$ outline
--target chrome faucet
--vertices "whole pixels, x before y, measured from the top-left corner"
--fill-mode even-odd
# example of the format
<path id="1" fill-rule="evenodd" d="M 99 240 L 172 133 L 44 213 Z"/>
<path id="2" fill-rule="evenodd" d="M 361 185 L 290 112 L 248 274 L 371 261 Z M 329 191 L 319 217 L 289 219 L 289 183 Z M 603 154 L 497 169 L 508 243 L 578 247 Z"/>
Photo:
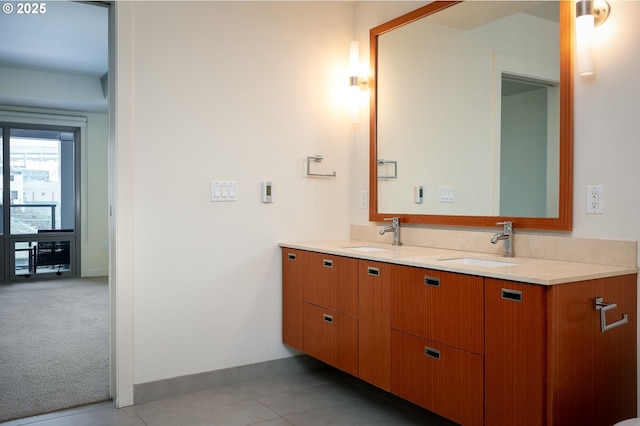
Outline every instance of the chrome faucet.
<path id="1" fill-rule="evenodd" d="M 504 241 L 503 250 L 503 257 L 514 257 L 513 246 L 513 234 L 514 236 L 513 227 L 513 222 L 509 221 L 495 223 L 498 225 L 503 225 L 504 227 L 503 232 L 494 234 L 491 239 L 491 244 L 495 244 L 502 239 Z"/>
<path id="2" fill-rule="evenodd" d="M 402 244 L 400 241 L 400 217 L 393 217 L 391 218 L 386 218 L 383 220 L 388 221 L 388 220 L 392 221 L 392 226 L 387 226 L 380 230 L 379 235 L 383 235 L 387 232 L 394 231 L 393 240 L 393 246 L 398 246 Z"/>

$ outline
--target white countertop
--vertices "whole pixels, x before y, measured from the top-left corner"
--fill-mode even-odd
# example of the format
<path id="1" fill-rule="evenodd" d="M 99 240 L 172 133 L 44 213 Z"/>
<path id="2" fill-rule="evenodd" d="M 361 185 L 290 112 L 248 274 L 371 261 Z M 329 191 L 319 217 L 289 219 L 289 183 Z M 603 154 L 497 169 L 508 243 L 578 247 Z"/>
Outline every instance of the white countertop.
<path id="1" fill-rule="evenodd" d="M 278 244 L 284 248 L 297 249 L 355 258 L 431 269 L 543 285 L 551 285 L 638 273 L 638 267 L 626 267 L 519 257 L 508 258 L 482 253 L 413 246 L 394 246 L 388 244 L 354 240 L 336 241 L 290 242 Z M 461 258 L 488 260 L 496 262 L 506 262 L 510 265 L 486 266 L 454 263 L 450 260 Z M 357 247 L 365 247 L 373 251 L 358 251 Z"/>

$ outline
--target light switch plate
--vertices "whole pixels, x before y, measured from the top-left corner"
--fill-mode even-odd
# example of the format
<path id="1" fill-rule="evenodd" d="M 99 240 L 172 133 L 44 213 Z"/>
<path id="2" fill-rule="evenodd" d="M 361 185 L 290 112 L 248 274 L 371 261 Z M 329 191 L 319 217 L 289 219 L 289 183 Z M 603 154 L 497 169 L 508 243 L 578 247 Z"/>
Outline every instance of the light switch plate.
<path id="1" fill-rule="evenodd" d="M 238 189 L 238 181 L 212 181 L 210 184 L 210 198 L 212 202 L 231 202 L 238 201 L 239 192 Z"/>
<path id="2" fill-rule="evenodd" d="M 439 188 L 439 202 L 444 203 L 454 203 L 455 201 L 455 189 L 454 187 L 446 186 L 447 187 L 443 186 Z"/>

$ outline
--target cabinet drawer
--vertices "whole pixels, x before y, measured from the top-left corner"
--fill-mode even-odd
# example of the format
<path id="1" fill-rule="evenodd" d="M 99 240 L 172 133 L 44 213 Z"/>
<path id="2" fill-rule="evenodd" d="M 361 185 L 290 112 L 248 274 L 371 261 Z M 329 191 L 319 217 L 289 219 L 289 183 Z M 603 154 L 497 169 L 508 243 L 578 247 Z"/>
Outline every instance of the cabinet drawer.
<path id="1" fill-rule="evenodd" d="M 392 328 L 401 331 L 479 354 L 484 354 L 484 279 L 480 277 L 409 267 L 400 269 L 398 279 L 394 279 L 392 287 Z"/>
<path id="2" fill-rule="evenodd" d="M 307 303 L 304 303 L 304 352 L 335 367 L 355 376 L 358 376 L 358 320 L 353 317 Z"/>
<path id="3" fill-rule="evenodd" d="M 306 252 L 305 257 L 305 272 L 303 276 L 304 301 L 349 315 L 357 316 L 358 305 L 357 260 L 349 258 L 318 253 Z"/>
<path id="4" fill-rule="evenodd" d="M 484 422 L 483 365 L 484 360 L 482 356 L 474 354 L 432 341 L 393 330 L 392 335 L 392 393 L 456 422 L 465 425 L 480 425 Z"/>

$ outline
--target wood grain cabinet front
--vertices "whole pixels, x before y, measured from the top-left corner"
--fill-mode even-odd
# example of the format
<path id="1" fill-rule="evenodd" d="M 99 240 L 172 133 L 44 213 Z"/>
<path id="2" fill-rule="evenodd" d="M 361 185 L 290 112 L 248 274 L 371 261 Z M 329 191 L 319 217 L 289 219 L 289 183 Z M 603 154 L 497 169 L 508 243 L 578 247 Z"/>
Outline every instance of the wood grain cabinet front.
<path id="1" fill-rule="evenodd" d="M 477 354 L 484 354 L 484 294 L 482 277 L 445 272 L 412 267 L 402 267 L 392 283 L 392 307 L 391 320 L 393 329 L 445 344 Z"/>
<path id="2" fill-rule="evenodd" d="M 295 332 L 299 333 L 301 325 L 302 351 L 330 365 L 356 376 L 358 375 L 358 288 L 357 259 L 312 252 L 299 251 L 297 255 L 298 262 L 297 267 L 290 266 L 287 277 L 297 275 L 298 282 L 295 291 L 290 291 L 296 296 L 289 296 L 292 305 L 297 303 L 295 310 L 301 313 L 295 326 Z M 283 258 L 285 265 L 288 260 Z M 289 285 L 289 289 L 295 286 Z"/>
<path id="3" fill-rule="evenodd" d="M 544 425 L 546 417 L 545 406 L 546 361 L 547 345 L 545 336 L 547 327 L 546 302 L 547 292 L 545 287 L 486 278 L 485 287 L 486 321 L 485 382 L 486 408 L 486 425 Z"/>
<path id="4" fill-rule="evenodd" d="M 392 393 L 462 425 L 482 425 L 484 421 L 483 374 L 484 361 L 482 356 L 433 341 L 393 330 L 392 335 Z"/>
<path id="5" fill-rule="evenodd" d="M 358 317 L 358 304 L 357 259 L 318 253 L 306 252 L 305 256 L 304 273 L 302 277 L 304 301 L 348 315 Z"/>
<path id="6" fill-rule="evenodd" d="M 486 328 L 485 376 L 486 425 L 608 426 L 636 416 L 636 392 L 637 274 L 629 275 L 547 286 L 539 286 L 489 278 L 485 278 Z M 611 308 L 603 313 L 596 307 L 596 300 L 601 298 Z"/>
<path id="7" fill-rule="evenodd" d="M 359 378 L 383 389 L 391 390 L 391 319 L 390 315 L 391 305 L 391 283 L 402 267 L 397 265 L 362 260 L 358 260 L 359 312 Z"/>
<path id="8" fill-rule="evenodd" d="M 358 377 L 358 327 L 357 318 L 308 303 L 304 303 L 304 352 L 326 363 L 353 375 Z"/>
<path id="9" fill-rule="evenodd" d="M 291 249 L 283 249 L 282 256 L 282 342 L 298 350 L 303 350 L 303 294 L 302 277 L 304 257 L 304 252 L 299 250 Z"/>
<path id="10" fill-rule="evenodd" d="M 483 278 L 458 274 L 412 267 L 401 267 L 392 280 L 391 308 L 392 347 L 392 392 L 438 414 L 464 425 L 482 425 L 484 418 L 484 301 Z"/>
<path id="11" fill-rule="evenodd" d="M 285 248 L 283 252 L 283 342 L 316 358 L 462 425 L 512 426 L 608 426 L 637 415 L 637 274 L 550 285 L 540 285 L 405 266 Z"/>

